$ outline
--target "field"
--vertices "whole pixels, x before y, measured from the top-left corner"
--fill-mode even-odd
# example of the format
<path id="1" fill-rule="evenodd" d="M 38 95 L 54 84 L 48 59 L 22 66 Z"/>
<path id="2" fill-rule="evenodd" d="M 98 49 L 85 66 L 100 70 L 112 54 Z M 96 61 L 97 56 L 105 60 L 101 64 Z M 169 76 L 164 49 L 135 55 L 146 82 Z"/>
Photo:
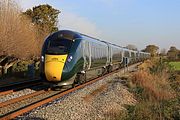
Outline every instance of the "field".
<path id="1" fill-rule="evenodd" d="M 174 67 L 174 69 L 179 71 L 180 69 L 180 62 L 170 62 L 169 64 Z"/>

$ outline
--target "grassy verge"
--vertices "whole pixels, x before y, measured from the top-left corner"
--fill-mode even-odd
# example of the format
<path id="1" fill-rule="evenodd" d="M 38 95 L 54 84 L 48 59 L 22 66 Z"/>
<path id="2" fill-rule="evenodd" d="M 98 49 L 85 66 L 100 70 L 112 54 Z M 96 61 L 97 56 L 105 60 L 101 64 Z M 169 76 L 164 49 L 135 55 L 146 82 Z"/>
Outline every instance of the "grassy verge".
<path id="1" fill-rule="evenodd" d="M 140 66 L 141 70 L 135 73 L 130 77 L 128 85 L 129 91 L 133 93 L 135 96 L 138 102 L 135 106 L 129 105 L 125 105 L 126 109 L 127 109 L 126 114 L 124 114 L 119 118 L 116 119 L 131 120 L 179 120 L 180 116 L 180 92 L 179 94 L 180 87 L 179 89 L 180 81 L 180 74 L 176 73 L 170 69 L 169 64 L 166 63 L 161 61 L 146 61 L 142 66 Z"/>
<path id="2" fill-rule="evenodd" d="M 180 62 L 169 62 L 169 63 L 175 70 L 180 71 Z"/>

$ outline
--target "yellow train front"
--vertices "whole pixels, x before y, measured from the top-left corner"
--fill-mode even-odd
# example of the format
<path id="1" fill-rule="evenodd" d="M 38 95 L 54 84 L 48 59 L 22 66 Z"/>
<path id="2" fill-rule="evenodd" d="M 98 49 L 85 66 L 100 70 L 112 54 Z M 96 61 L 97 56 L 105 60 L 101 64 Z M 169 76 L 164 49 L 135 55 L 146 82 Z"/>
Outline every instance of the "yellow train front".
<path id="1" fill-rule="evenodd" d="M 41 59 L 41 68 L 40 66 L 41 77 L 45 82 L 50 83 L 53 85 L 64 86 L 69 85 L 73 85 L 76 75 L 76 73 L 82 69 L 83 68 L 83 64 L 79 64 L 83 62 L 82 60 L 82 56 L 79 52 L 79 54 L 75 54 L 77 53 L 76 51 L 81 41 L 81 38 L 75 33 L 71 31 L 63 30 L 65 31 L 59 31 L 48 36 L 44 43 L 42 50 Z"/>

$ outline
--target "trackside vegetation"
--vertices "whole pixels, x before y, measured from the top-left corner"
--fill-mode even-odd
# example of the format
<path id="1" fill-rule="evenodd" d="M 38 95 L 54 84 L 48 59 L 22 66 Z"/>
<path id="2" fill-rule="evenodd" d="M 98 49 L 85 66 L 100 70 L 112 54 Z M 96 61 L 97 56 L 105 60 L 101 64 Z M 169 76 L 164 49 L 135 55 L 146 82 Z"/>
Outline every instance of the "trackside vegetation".
<path id="1" fill-rule="evenodd" d="M 147 61 L 140 66 L 139 67 L 139 71 L 132 74 L 130 78 L 128 80 L 128 87 L 129 91 L 133 93 L 138 102 L 136 105 L 124 105 L 127 110 L 126 112 L 120 113 L 119 117 L 116 118 L 119 120 L 179 120 L 180 116 L 180 95 L 179 91 L 180 79 L 180 75 L 177 71 L 175 72 L 174 68 L 166 62 L 162 60 L 150 60 L 152 61 Z M 177 63 L 172 63 L 176 66 Z"/>
<path id="2" fill-rule="evenodd" d="M 180 71 L 180 62 L 169 62 L 169 63 L 174 69 L 175 70 Z"/>

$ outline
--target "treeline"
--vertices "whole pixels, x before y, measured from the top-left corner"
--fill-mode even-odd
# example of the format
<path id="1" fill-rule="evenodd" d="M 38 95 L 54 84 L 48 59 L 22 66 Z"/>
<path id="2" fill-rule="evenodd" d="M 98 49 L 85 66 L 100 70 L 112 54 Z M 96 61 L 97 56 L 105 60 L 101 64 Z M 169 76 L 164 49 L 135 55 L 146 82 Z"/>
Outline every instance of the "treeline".
<path id="1" fill-rule="evenodd" d="M 180 60 L 180 50 L 173 46 L 171 46 L 166 55 L 167 55 L 168 59 L 171 60 Z"/>
<path id="2" fill-rule="evenodd" d="M 141 51 L 148 52 L 151 54 L 151 57 L 164 56 L 169 60 L 180 60 L 180 50 L 175 47 L 176 46 L 171 46 L 167 52 L 166 49 L 162 49 L 159 53 L 159 47 L 155 45 L 150 45 L 146 46 L 147 47 L 143 50 Z"/>
<path id="3" fill-rule="evenodd" d="M 43 42 L 45 37 L 52 32 L 58 30 L 57 25 L 57 21 L 58 15 L 60 12 L 49 5 L 40 5 L 27 10 L 28 11 L 22 12 L 21 9 L 17 3 L 16 3 L 12 0 L 1 0 L 0 3 L 0 23 L 1 27 L 0 32 L 0 56 L 4 55 L 9 56 L 13 56 L 17 58 L 24 59 L 28 59 L 39 56 L 42 45 Z"/>

